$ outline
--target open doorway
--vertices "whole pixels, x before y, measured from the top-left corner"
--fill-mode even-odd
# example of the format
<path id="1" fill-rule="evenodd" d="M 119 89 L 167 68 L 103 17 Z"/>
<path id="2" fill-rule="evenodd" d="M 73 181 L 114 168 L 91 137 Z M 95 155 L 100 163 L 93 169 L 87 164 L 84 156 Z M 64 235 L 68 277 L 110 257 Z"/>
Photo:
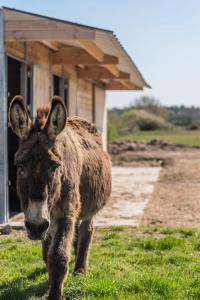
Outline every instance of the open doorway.
<path id="1" fill-rule="evenodd" d="M 32 71 L 30 74 L 30 70 L 32 70 L 31 66 L 26 65 L 25 63 L 11 57 L 7 57 L 7 81 L 8 103 L 8 108 L 11 101 L 15 95 L 23 95 L 25 102 L 30 113 L 32 109 L 31 107 L 32 89 Z M 14 156 L 18 148 L 19 141 L 17 136 L 13 132 L 9 126 L 8 131 L 8 176 L 9 186 L 8 190 L 9 196 L 9 218 L 20 212 L 20 203 L 19 199 L 17 195 L 16 186 L 16 168 L 14 164 Z"/>
<path id="2" fill-rule="evenodd" d="M 54 74 L 52 80 L 53 78 L 52 88 L 54 89 L 52 90 L 53 96 L 56 95 L 62 97 L 67 108 L 68 110 L 68 94 L 69 88 L 68 83 L 69 85 L 68 79 L 65 77 L 58 76 Z"/>

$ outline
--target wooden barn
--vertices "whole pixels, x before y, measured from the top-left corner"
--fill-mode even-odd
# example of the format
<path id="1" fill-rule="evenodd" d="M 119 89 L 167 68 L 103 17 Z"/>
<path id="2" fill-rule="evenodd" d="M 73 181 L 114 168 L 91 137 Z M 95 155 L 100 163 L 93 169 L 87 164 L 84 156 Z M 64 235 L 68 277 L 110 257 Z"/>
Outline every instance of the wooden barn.
<path id="1" fill-rule="evenodd" d="M 112 31 L 92 27 L 47 17 L 13 9 L 2 7 L 0 11 L 0 223 L 7 222 L 10 217 L 20 210 L 19 202 L 16 192 L 16 170 L 13 164 L 14 154 L 18 147 L 18 140 L 8 126 L 7 112 L 10 100 L 17 94 L 22 94 L 32 119 L 34 119 L 37 106 L 47 106 L 53 95 L 61 95 L 67 107 L 69 116 L 77 115 L 95 123 L 102 135 L 105 149 L 106 147 L 107 114 L 106 107 L 106 90 L 140 90 L 148 86 L 134 63 Z"/>

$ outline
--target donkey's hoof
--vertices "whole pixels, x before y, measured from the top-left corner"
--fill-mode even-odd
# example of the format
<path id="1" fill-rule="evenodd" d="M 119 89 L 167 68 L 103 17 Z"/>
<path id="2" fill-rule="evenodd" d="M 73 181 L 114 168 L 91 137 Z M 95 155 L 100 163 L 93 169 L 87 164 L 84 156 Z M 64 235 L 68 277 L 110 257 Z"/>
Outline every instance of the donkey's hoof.
<path id="1" fill-rule="evenodd" d="M 74 276 L 81 276 L 82 274 L 82 276 L 86 274 L 86 270 L 82 267 L 82 268 L 75 269 L 74 272 Z"/>
<path id="2" fill-rule="evenodd" d="M 51 300 L 63 300 L 67 299 L 63 296 L 58 296 L 60 297 L 49 297 L 46 299 Z"/>
<path id="3" fill-rule="evenodd" d="M 47 298 L 49 300 L 63 300 L 67 299 L 63 296 L 59 295 L 60 296 L 56 295 L 51 295 L 49 294 Z"/>

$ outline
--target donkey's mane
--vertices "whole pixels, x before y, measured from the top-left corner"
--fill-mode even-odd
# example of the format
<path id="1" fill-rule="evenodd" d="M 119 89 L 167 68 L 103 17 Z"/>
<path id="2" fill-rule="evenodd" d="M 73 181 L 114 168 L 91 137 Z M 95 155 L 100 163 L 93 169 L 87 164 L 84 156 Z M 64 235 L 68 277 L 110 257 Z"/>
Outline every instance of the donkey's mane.
<path id="1" fill-rule="evenodd" d="M 37 109 L 37 113 L 35 122 L 34 126 L 36 130 L 40 130 L 40 129 L 44 128 L 49 112 L 50 108 L 48 107 L 41 107 Z"/>

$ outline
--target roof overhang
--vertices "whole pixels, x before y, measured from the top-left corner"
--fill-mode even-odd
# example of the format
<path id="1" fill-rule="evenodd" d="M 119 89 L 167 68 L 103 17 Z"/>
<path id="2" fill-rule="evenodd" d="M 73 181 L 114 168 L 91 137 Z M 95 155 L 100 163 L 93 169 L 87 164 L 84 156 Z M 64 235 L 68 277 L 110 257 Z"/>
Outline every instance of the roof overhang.
<path id="1" fill-rule="evenodd" d="M 144 87 L 149 87 L 133 61 L 122 46 L 112 31 L 102 29 L 47 17 L 5 7 L 3 7 L 4 17 L 4 34 L 6 42 L 40 42 L 52 50 L 52 64 L 72 65 L 77 66 L 77 72 L 78 78 L 90 79 L 98 81 L 104 85 L 105 89 L 110 90 L 143 90 Z"/>

